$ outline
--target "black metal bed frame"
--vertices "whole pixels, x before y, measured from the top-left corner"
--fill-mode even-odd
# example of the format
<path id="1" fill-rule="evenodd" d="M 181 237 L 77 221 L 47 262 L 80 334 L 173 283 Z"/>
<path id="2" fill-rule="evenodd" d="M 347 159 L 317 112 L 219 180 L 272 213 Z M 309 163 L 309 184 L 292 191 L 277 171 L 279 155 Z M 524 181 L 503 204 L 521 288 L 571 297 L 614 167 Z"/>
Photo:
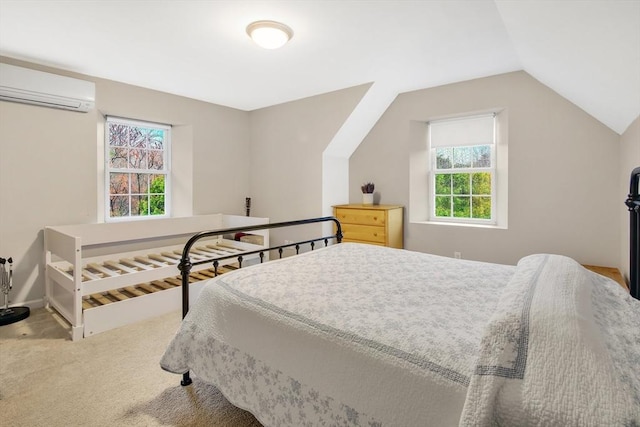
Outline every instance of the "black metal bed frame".
<path id="1" fill-rule="evenodd" d="M 635 167 L 632 172 L 630 179 L 630 188 L 628 196 L 625 203 L 630 213 L 630 270 L 629 285 L 631 296 L 640 300 L 640 284 L 638 276 L 640 272 L 640 196 L 639 192 L 640 176 L 640 167 Z"/>
<path id="2" fill-rule="evenodd" d="M 264 252 L 277 250 L 281 259 L 284 249 L 292 247 L 296 249 L 298 255 L 301 245 L 309 244 L 312 251 L 315 247 L 316 242 L 324 242 L 325 248 L 331 239 L 335 238 L 337 243 L 341 243 L 342 239 L 342 232 L 341 225 L 337 219 L 333 217 L 321 217 L 316 218 L 260 225 L 239 227 L 200 232 L 191 237 L 185 245 L 178 268 L 181 272 L 182 289 L 182 319 L 186 316 L 189 310 L 189 276 L 193 266 L 209 263 L 212 263 L 214 270 L 214 275 L 217 276 L 218 272 L 219 261 L 236 258 L 241 269 L 244 256 L 258 254 L 261 263 L 264 261 Z M 245 252 L 240 255 L 226 255 L 195 262 L 191 262 L 189 254 L 193 246 L 198 240 L 222 235 L 278 228 L 304 225 L 323 222 L 333 222 L 335 225 L 335 234 L 327 236 L 285 244 L 257 250 Z M 181 386 L 186 386 L 192 383 L 189 371 L 183 375 Z"/>

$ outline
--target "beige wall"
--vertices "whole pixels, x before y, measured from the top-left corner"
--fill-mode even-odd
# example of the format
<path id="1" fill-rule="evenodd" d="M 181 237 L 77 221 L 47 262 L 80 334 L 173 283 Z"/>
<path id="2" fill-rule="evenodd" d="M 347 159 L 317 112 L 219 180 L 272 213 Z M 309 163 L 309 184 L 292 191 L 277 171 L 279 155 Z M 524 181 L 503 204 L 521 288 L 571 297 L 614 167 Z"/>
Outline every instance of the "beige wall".
<path id="1" fill-rule="evenodd" d="M 620 189 L 618 193 L 619 200 L 625 200 L 629 192 L 631 170 L 640 166 L 640 117 L 638 117 L 628 128 L 623 134 L 620 139 Z M 625 208 L 621 213 L 621 262 L 620 268 L 623 275 L 629 280 L 629 267 L 630 263 L 629 252 L 630 234 L 629 223 L 630 219 L 628 210 Z"/>
<path id="2" fill-rule="evenodd" d="M 412 124 L 438 117 L 502 108 L 508 115 L 508 163 L 509 167 L 508 204 L 508 229 L 477 228 L 416 223 L 407 223 L 405 227 L 405 246 L 409 249 L 450 256 L 456 251 L 462 252 L 462 258 L 509 264 L 514 264 L 523 256 L 533 253 L 546 252 L 568 255 L 583 263 L 612 266 L 620 266 L 620 219 L 621 201 L 619 195 L 619 136 L 608 128 L 524 72 L 506 74 L 402 94 L 393 103 L 350 159 L 350 200 L 357 203 L 362 199 L 358 186 L 364 181 L 374 181 L 382 203 L 402 204 L 409 207 L 409 160 L 417 133 Z"/>
<path id="3" fill-rule="evenodd" d="M 251 152 L 251 180 L 252 214 L 259 216 L 268 216 L 272 222 L 276 222 L 322 216 L 323 152 L 368 89 L 370 85 L 362 85 L 312 97 L 250 112 Z M 275 230 L 272 234 L 273 243 L 296 239 L 300 234 L 291 230 L 283 234 Z"/>
<path id="4" fill-rule="evenodd" d="M 96 109 L 86 114 L 0 101 L 0 257 L 14 257 L 14 289 L 10 295 L 11 300 L 22 303 L 41 300 L 44 294 L 42 230 L 44 226 L 94 222 L 100 221 L 98 157 L 102 146 L 102 125 L 106 114 L 174 125 L 172 152 L 172 162 L 175 167 L 173 208 L 175 213 L 185 215 L 223 212 L 233 214 L 244 214 L 244 196 L 249 193 L 249 116 L 246 112 L 110 81 L 53 70 L 1 57 L 2 62 L 81 78 L 96 82 Z"/>

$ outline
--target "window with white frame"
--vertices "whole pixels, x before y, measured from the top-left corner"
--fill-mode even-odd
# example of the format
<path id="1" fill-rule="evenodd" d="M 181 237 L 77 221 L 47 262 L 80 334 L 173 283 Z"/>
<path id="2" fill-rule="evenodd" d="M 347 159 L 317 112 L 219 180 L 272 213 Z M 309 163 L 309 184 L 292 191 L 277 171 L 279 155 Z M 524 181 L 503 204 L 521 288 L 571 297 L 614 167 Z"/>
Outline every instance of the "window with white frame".
<path id="1" fill-rule="evenodd" d="M 430 220 L 491 224 L 496 224 L 496 169 L 495 114 L 434 121 L 429 123 L 430 162 Z"/>
<path id="2" fill-rule="evenodd" d="M 169 155 L 171 126 L 111 117 L 107 117 L 105 136 L 105 176 L 106 211 L 105 216 L 106 220 L 129 219 L 137 219 L 169 216 L 169 202 L 170 174 Z"/>

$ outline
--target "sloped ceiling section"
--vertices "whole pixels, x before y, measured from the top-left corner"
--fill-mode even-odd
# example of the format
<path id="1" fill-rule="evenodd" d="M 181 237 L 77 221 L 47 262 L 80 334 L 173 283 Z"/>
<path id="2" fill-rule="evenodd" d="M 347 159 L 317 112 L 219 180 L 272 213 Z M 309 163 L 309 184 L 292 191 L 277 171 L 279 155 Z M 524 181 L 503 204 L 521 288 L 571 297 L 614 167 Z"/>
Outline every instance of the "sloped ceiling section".
<path id="1" fill-rule="evenodd" d="M 640 115 L 640 1 L 613 1 L 593 1 L 496 1 L 498 9 L 524 70 L 617 132 L 622 134 L 632 121 Z"/>
<path id="2" fill-rule="evenodd" d="M 398 93 L 523 69 L 620 134 L 640 113 L 640 0 L 598 0 L 514 1 L 468 0 L 452 1 L 422 0 L 260 1 L 256 0 L 180 1 L 124 1 L 0 0 L 0 55 L 194 98 L 243 110 L 252 110 L 370 82 L 382 93 Z M 295 35 L 290 43 L 276 51 L 262 50 L 253 44 L 244 31 L 249 22 L 264 19 L 278 20 L 292 27 Z M 366 134 L 366 125 L 376 121 L 355 113 L 357 130 L 345 129 L 344 134 Z"/>

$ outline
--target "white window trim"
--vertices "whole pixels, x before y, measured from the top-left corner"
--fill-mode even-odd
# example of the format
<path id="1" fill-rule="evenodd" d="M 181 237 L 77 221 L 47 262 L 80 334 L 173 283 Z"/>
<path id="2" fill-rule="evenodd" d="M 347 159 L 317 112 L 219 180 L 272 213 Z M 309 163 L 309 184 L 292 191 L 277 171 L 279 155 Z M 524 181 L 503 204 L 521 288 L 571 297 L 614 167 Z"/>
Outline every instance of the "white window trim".
<path id="1" fill-rule="evenodd" d="M 429 171 L 428 175 L 429 181 L 429 216 L 428 221 L 432 222 L 455 223 L 462 223 L 482 225 L 497 225 L 496 180 L 497 176 L 496 171 L 496 165 L 497 161 L 496 154 L 496 145 L 494 142 L 490 147 L 492 159 L 492 166 L 488 168 L 454 168 L 447 170 L 436 170 L 436 148 L 429 147 Z M 435 211 L 435 177 L 436 173 L 443 174 L 468 173 L 475 173 L 478 172 L 489 172 L 491 175 L 491 205 L 492 219 L 471 218 L 447 217 L 436 216 Z M 473 147 L 473 144 L 466 147 Z"/>
<path id="2" fill-rule="evenodd" d="M 171 183 L 172 179 L 171 164 L 171 131 L 172 127 L 169 125 L 139 120 L 122 118 L 115 116 L 106 116 L 104 123 L 102 159 L 103 179 L 102 191 L 103 195 L 103 213 L 105 222 L 117 222 L 140 221 L 171 217 Z M 110 157 L 108 127 L 108 123 L 118 123 L 138 127 L 149 127 L 163 129 L 167 131 L 165 145 L 163 163 L 166 166 L 162 172 L 165 174 L 165 215 L 128 216 L 124 217 L 110 217 L 110 172 L 113 170 L 108 167 L 108 162 Z M 146 170 L 142 173 L 157 173 L 157 170 Z"/>

